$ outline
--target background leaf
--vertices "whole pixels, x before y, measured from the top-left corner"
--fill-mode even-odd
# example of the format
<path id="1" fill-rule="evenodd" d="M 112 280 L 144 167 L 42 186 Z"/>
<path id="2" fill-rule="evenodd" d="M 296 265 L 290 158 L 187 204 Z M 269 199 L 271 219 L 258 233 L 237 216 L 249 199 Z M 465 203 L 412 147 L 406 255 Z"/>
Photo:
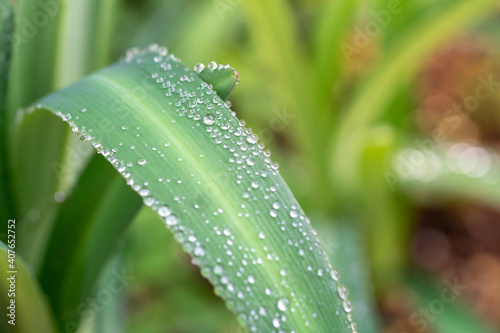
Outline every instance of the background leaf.
<path id="1" fill-rule="evenodd" d="M 8 295 L 10 289 L 10 280 L 6 279 L 12 275 L 7 272 L 13 270 L 9 268 L 8 255 L 8 246 L 0 241 L 0 306 L 5 310 L 10 304 L 10 300 L 15 298 L 15 325 L 8 324 L 9 317 L 6 316 L 6 309 L 4 313 L 5 318 L 0 323 L 1 332 L 35 332 L 48 333 L 54 332 L 54 328 L 52 318 L 52 314 L 43 294 L 29 268 L 17 254 L 14 263 L 17 273 L 15 279 L 15 297 L 11 298 Z"/>

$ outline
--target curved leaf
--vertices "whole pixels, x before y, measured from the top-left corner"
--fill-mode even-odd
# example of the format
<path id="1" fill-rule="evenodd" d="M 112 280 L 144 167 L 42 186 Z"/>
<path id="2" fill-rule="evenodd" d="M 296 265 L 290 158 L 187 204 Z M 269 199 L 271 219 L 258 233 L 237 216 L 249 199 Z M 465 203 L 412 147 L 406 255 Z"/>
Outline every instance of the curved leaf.
<path id="1" fill-rule="evenodd" d="M 93 294 L 92 289 L 102 268 L 116 248 L 117 243 L 143 204 L 138 195 L 126 185 L 125 181 L 101 155 L 94 155 L 79 178 L 77 183 L 70 196 L 59 210 L 53 226 L 41 266 L 40 281 L 52 304 L 62 329 L 68 324 L 75 325 L 79 320 L 80 314 L 78 310 L 79 304 Z M 237 73 L 228 66 L 217 66 L 213 64 L 197 75 L 203 74 L 205 82 L 212 84 L 221 98 L 226 99 L 237 82 Z M 96 194 L 89 197 L 88 193 L 96 192 L 95 188 L 99 189 Z M 34 114 L 24 117 L 24 122 Z M 59 251 L 63 248 L 64 252 Z"/>
<path id="2" fill-rule="evenodd" d="M 124 61 L 101 71 L 40 100 L 35 109 L 49 109 L 68 122 L 75 132 L 88 141 L 118 169 L 129 185 L 143 197 L 144 203 L 154 209 L 201 268 L 202 274 L 210 280 L 231 310 L 238 314 L 239 321 L 253 332 L 277 332 L 282 330 L 301 332 L 351 332 L 351 304 L 335 280 L 336 276 L 319 244 L 307 218 L 279 174 L 277 165 L 272 162 L 255 135 L 235 115 L 209 85 L 162 48 L 152 47 L 149 52 L 130 52 Z"/>
<path id="3" fill-rule="evenodd" d="M 67 330 L 67 325 L 75 326 L 81 314 L 79 310 L 79 304 L 92 294 L 91 289 L 96 281 L 99 273 L 116 248 L 116 244 L 143 203 L 137 194 L 129 189 L 124 181 L 102 156 L 96 155 L 81 176 L 71 196 L 66 201 L 59 211 L 48 243 L 39 277 L 40 282 L 45 292 L 51 301 L 56 316 L 62 329 Z"/>

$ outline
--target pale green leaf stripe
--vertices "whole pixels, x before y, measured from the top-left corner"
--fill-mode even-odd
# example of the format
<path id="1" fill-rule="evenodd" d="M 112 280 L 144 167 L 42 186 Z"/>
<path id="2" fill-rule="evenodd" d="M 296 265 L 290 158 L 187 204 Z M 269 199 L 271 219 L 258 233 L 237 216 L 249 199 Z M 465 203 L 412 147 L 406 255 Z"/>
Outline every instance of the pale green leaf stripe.
<path id="1" fill-rule="evenodd" d="M 265 152 L 257 144 L 256 139 L 208 85 L 164 50 L 129 55 L 125 61 L 103 70 L 41 100 L 37 107 L 51 110 L 66 120 L 81 137 L 91 142 L 124 176 L 133 187 L 163 218 L 206 277 L 214 284 L 217 294 L 224 298 L 229 308 L 237 314 L 240 321 L 252 332 L 350 332 L 350 316 L 343 308 L 350 310 L 350 302 L 342 300 L 330 266 L 305 215 Z"/>

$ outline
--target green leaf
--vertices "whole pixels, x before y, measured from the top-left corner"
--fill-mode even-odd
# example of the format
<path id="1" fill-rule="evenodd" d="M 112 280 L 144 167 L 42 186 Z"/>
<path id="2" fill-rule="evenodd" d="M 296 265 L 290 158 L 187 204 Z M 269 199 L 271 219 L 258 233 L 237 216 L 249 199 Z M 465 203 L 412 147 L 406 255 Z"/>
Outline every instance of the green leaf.
<path id="1" fill-rule="evenodd" d="M 51 233 L 43 261 L 41 265 L 40 280 L 45 291 L 51 300 L 62 330 L 66 323 L 77 323 L 80 315 L 75 311 L 80 303 L 92 294 L 92 288 L 102 268 L 116 247 L 116 243 L 129 225 L 135 215 L 142 206 L 142 201 L 136 193 L 128 187 L 122 178 L 104 158 L 95 154 L 80 177 L 70 197 L 60 209 Z M 226 99 L 237 81 L 237 73 L 227 65 L 213 69 L 207 68 L 198 75 L 202 74 L 206 82 L 212 84 L 221 98 Z M 98 195 L 89 196 L 97 186 L 99 190 Z M 24 122 L 28 121 L 36 113 L 25 117 Z M 89 262 L 88 257 L 97 258 Z M 59 253 L 61 248 L 65 249 L 63 253 Z"/>
<path id="2" fill-rule="evenodd" d="M 234 87 L 238 83 L 239 75 L 235 70 L 227 65 L 217 65 L 214 61 L 206 67 L 201 64 L 195 65 L 195 70 L 200 78 L 204 81 L 211 84 L 219 97 L 224 100 L 228 98 Z"/>
<path id="3" fill-rule="evenodd" d="M 0 322 L 0 331 L 5 332 L 13 333 L 17 332 L 21 333 L 30 332 L 51 333 L 55 331 L 53 326 L 52 315 L 44 297 L 35 279 L 29 269 L 20 256 L 16 254 L 14 263 L 15 268 L 11 268 L 8 260 L 13 258 L 13 251 L 5 244 L 0 241 L 0 306 L 3 312 L 2 320 Z M 11 303 L 12 298 L 15 300 L 15 326 L 8 323 L 12 318 L 6 316 L 6 310 Z M 8 296 L 11 289 L 11 281 L 15 281 L 15 296 L 11 297 Z M 8 280 L 12 275 L 16 275 L 14 280 Z M 15 270 L 16 274 L 8 273 Z"/>
<path id="4" fill-rule="evenodd" d="M 97 290 L 110 290 L 111 296 L 109 303 L 102 307 L 102 311 L 95 311 L 95 316 L 93 322 L 89 323 L 94 327 L 90 332 L 101 333 L 115 333 L 126 332 L 126 322 L 124 319 L 124 311 L 123 306 L 125 295 L 126 287 L 128 287 L 129 280 L 126 280 L 127 285 L 122 284 L 117 288 L 109 288 L 117 284 L 117 279 L 116 274 L 122 272 L 128 274 L 123 265 L 123 251 L 119 250 L 108 264 L 106 265 L 101 273 L 97 283 Z M 135 276 L 128 276 L 129 279 L 133 280 Z"/>
<path id="5" fill-rule="evenodd" d="M 0 218 L 4 221 L 11 217 L 15 216 L 13 212 L 14 208 L 13 203 L 12 193 L 10 193 L 9 177 L 7 175 L 7 142 L 6 144 L 8 126 L 7 121 L 6 103 L 7 83 L 9 75 L 10 62 L 11 58 L 13 19 L 14 14 L 12 6 L 8 0 L 0 0 Z"/>
<path id="6" fill-rule="evenodd" d="M 2 121 L 0 124 L 3 128 L 4 123 L 3 119 L 6 102 L 6 96 L 8 76 L 9 71 L 12 45 L 12 36 L 14 16 L 14 12 L 12 6 L 8 0 L 1 0 L 0 3 L 0 71 L 0 113 Z"/>
<path id="7" fill-rule="evenodd" d="M 165 50 L 153 46 L 149 52 L 131 51 L 124 61 L 81 80 L 73 85 L 40 100 L 36 109 L 48 109 L 67 121 L 76 133 L 89 142 L 119 170 L 129 185 L 143 197 L 144 203 L 154 209 L 201 268 L 201 273 L 212 282 L 218 295 L 225 299 L 227 305 L 250 331 L 268 332 L 282 330 L 325 332 L 350 332 L 349 318 L 350 302 L 340 297 L 331 267 L 306 217 L 266 152 L 257 143 L 257 137 L 251 133 L 209 86 Z"/>
<path id="8" fill-rule="evenodd" d="M 410 324 L 421 332 L 427 328 L 435 332 L 444 333 L 467 333 L 471 332 L 480 333 L 493 333 L 497 331 L 493 327 L 483 323 L 481 319 L 469 308 L 463 304 L 461 299 L 468 286 L 456 279 L 447 279 L 443 280 L 439 289 L 437 289 L 430 279 L 417 275 L 408 279 L 407 284 L 413 291 L 418 304 L 409 318 Z"/>
<path id="9" fill-rule="evenodd" d="M 232 314 L 227 310 L 223 301 L 213 294 L 211 285 L 200 276 L 199 270 L 195 267 L 190 267 L 189 260 L 179 244 L 175 240 L 172 233 L 164 231 L 164 226 L 159 222 L 156 213 L 148 207 L 144 207 L 137 216 L 128 231 L 125 246 L 124 266 L 130 269 L 130 275 L 135 276 L 126 292 L 130 303 L 139 298 L 143 300 L 144 290 L 154 289 L 160 291 L 154 295 L 147 296 L 140 311 L 132 311 L 127 318 L 127 326 L 130 330 L 146 332 L 195 332 L 200 333 L 223 332 L 244 332 Z"/>
<path id="10" fill-rule="evenodd" d="M 59 188 L 59 179 L 52 166 L 52 162 L 60 162 L 64 158 L 66 139 L 71 132 L 47 112 L 36 116 L 36 122 L 28 123 L 18 133 L 24 132 L 18 137 L 11 134 L 8 138 L 8 176 L 11 181 L 11 187 L 15 200 L 16 217 L 18 218 L 18 230 L 23 240 L 18 246 L 18 251 L 27 262 L 36 266 L 36 256 L 42 251 L 34 246 L 40 244 L 44 229 L 50 228 L 51 218 L 54 214 L 54 201 L 49 200 Z M 7 107 L 6 121 L 12 131 L 18 108 L 26 106 L 56 88 L 56 75 L 58 47 L 58 30 L 63 14 L 64 3 L 50 2 L 49 6 L 44 6 L 45 3 L 29 0 L 16 1 L 15 22 L 13 38 L 13 54 L 8 85 Z M 44 25 L 36 26 L 32 18 L 41 16 L 47 19 Z M 30 172 L 36 166 L 38 167 L 35 173 Z M 46 149 L 40 149 L 41 144 L 45 145 Z M 30 216 L 39 218 L 31 220 Z M 33 230 L 28 226 L 34 226 Z"/>
<path id="11" fill-rule="evenodd" d="M 112 166 L 101 156 L 95 155 L 81 176 L 72 194 L 60 209 L 51 233 L 39 275 L 39 279 L 43 289 L 50 299 L 61 330 L 67 330 L 66 325 L 74 325 L 78 322 L 80 314 L 78 310 L 79 304 L 92 294 L 92 288 L 103 266 L 114 252 L 117 242 L 123 234 L 142 204 L 139 196 L 127 186 L 125 180 L 118 176 Z"/>
<path id="12" fill-rule="evenodd" d="M 314 33 L 314 53 L 317 66 L 317 72 L 319 84 L 319 89 L 318 93 L 321 99 L 326 102 L 331 92 L 332 86 L 340 75 L 345 55 L 342 50 L 346 47 L 343 39 L 352 25 L 361 6 L 361 0 L 344 1 L 331 0 L 324 2 L 323 6 L 320 10 Z M 325 112 L 329 109 L 324 110 L 319 110 Z"/>
<path id="13" fill-rule="evenodd" d="M 363 235 L 358 231 L 359 227 L 355 221 L 342 220 L 344 221 L 328 221 L 331 223 L 322 223 L 318 230 L 319 237 L 324 247 L 332 262 L 343 272 L 338 279 L 344 282 L 348 288 L 350 297 L 354 304 L 352 312 L 356 319 L 357 331 L 365 333 L 376 333 L 381 331 L 381 326 L 380 319 L 376 311 L 374 287 L 371 283 L 371 279 L 368 259 L 365 254 L 367 250 L 360 244 L 364 244 Z"/>
<path id="14" fill-rule="evenodd" d="M 363 165 L 359 176 L 367 195 L 351 197 L 350 211 L 356 218 L 363 222 L 363 229 L 368 250 L 369 258 L 371 264 L 373 280 L 378 291 L 384 291 L 401 282 L 401 273 L 407 270 L 408 262 L 408 253 L 411 225 L 409 223 L 412 219 L 408 206 L 402 199 L 401 194 L 393 191 L 383 175 L 391 167 L 395 149 L 398 141 L 397 133 L 392 127 L 381 125 L 371 127 L 366 134 L 361 164 Z M 360 215 L 359 206 L 364 208 Z"/>
<path id="15" fill-rule="evenodd" d="M 21 124 L 14 128 L 9 138 L 10 144 L 9 161 L 12 166 L 9 175 L 15 188 L 19 236 L 24 240 L 18 246 L 18 251 L 28 263 L 37 268 L 47 234 L 52 226 L 51 222 L 57 211 L 58 206 L 53 196 L 59 189 L 58 184 L 60 177 L 58 170 L 64 152 L 63 148 L 65 144 L 67 128 L 56 122 L 52 114 L 48 112 L 39 112 L 24 118 Z"/>
<path id="16" fill-rule="evenodd" d="M 94 70 L 107 64 L 107 58 L 111 49 L 110 39 L 117 0 L 38 1 L 20 0 L 16 2 L 16 23 L 14 35 L 14 53 L 9 81 L 7 122 L 12 124 L 18 108 L 26 106 L 47 93 L 73 82 Z M 19 246 L 19 251 L 28 262 L 38 268 L 40 256 L 43 253 L 47 234 L 53 225 L 53 218 L 57 213 L 58 205 L 53 198 L 55 192 L 68 190 L 74 183 L 77 174 L 88 157 L 80 154 L 82 144 L 71 133 L 70 129 L 49 113 L 41 113 L 26 120 L 8 140 L 8 161 L 10 186 L 15 196 L 16 215 L 19 220 L 19 230 L 24 241 Z M 44 24 L 36 25 L 36 19 L 45 19 Z"/>

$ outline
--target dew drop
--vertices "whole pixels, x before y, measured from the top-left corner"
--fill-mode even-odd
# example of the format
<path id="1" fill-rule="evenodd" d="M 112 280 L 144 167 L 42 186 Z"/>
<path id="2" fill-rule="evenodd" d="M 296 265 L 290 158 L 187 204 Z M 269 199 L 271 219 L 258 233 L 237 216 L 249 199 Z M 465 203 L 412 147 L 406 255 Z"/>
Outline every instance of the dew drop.
<path id="1" fill-rule="evenodd" d="M 193 254 L 198 257 L 203 257 L 205 254 L 205 249 L 204 251 L 203 247 L 199 246 L 195 248 Z"/>
<path id="2" fill-rule="evenodd" d="M 172 226 L 177 224 L 178 222 L 178 220 L 176 216 L 174 215 L 169 215 L 166 219 L 166 223 L 168 226 Z"/>
<path id="3" fill-rule="evenodd" d="M 217 68 L 217 63 L 213 61 L 208 64 L 208 68 L 211 70 L 216 70 Z"/>
<path id="4" fill-rule="evenodd" d="M 204 116 L 203 121 L 206 125 L 210 125 L 214 124 L 215 120 L 214 116 L 210 114 L 208 114 Z"/>
<path id="5" fill-rule="evenodd" d="M 330 276 L 332 280 L 337 281 L 338 281 L 340 273 L 339 275 L 339 271 L 335 270 L 331 270 L 330 272 Z"/>
<path id="6" fill-rule="evenodd" d="M 146 164 L 146 160 L 142 158 L 138 160 L 137 163 L 142 166 Z"/>
<path id="7" fill-rule="evenodd" d="M 280 298 L 277 303 L 278 309 L 282 311 L 286 311 L 287 310 L 287 306 L 289 303 L 288 299 L 284 298 Z"/>
<path id="8" fill-rule="evenodd" d="M 253 144 L 257 143 L 258 141 L 258 136 L 256 134 L 252 134 L 248 136 L 247 137 L 247 142 Z"/>
<path id="9" fill-rule="evenodd" d="M 351 301 L 347 300 L 344 300 L 342 304 L 343 304 L 344 311 L 348 313 L 352 311 L 353 306 Z"/>
<path id="10" fill-rule="evenodd" d="M 144 199 L 144 202 L 146 206 L 152 206 L 155 200 L 153 199 L 155 198 L 149 197 L 148 197 Z"/>
<path id="11" fill-rule="evenodd" d="M 339 285 L 337 290 L 339 295 L 342 298 L 340 299 L 346 300 L 349 292 L 348 291 L 347 287 L 343 286 L 344 285 Z"/>
<path id="12" fill-rule="evenodd" d="M 201 63 L 199 63 L 194 66 L 194 71 L 197 73 L 199 73 L 205 69 L 205 65 Z"/>
<path id="13" fill-rule="evenodd" d="M 260 307 L 259 310 L 259 315 L 264 316 L 268 315 L 267 314 L 267 309 L 266 311 L 265 307 Z"/>
<path id="14" fill-rule="evenodd" d="M 215 265 L 213 269 L 214 274 L 219 276 L 223 274 L 223 267 L 219 265 Z"/>
<path id="15" fill-rule="evenodd" d="M 166 206 L 163 206 L 158 209 L 158 214 L 162 217 L 166 217 L 170 215 L 171 213 L 170 209 Z"/>

